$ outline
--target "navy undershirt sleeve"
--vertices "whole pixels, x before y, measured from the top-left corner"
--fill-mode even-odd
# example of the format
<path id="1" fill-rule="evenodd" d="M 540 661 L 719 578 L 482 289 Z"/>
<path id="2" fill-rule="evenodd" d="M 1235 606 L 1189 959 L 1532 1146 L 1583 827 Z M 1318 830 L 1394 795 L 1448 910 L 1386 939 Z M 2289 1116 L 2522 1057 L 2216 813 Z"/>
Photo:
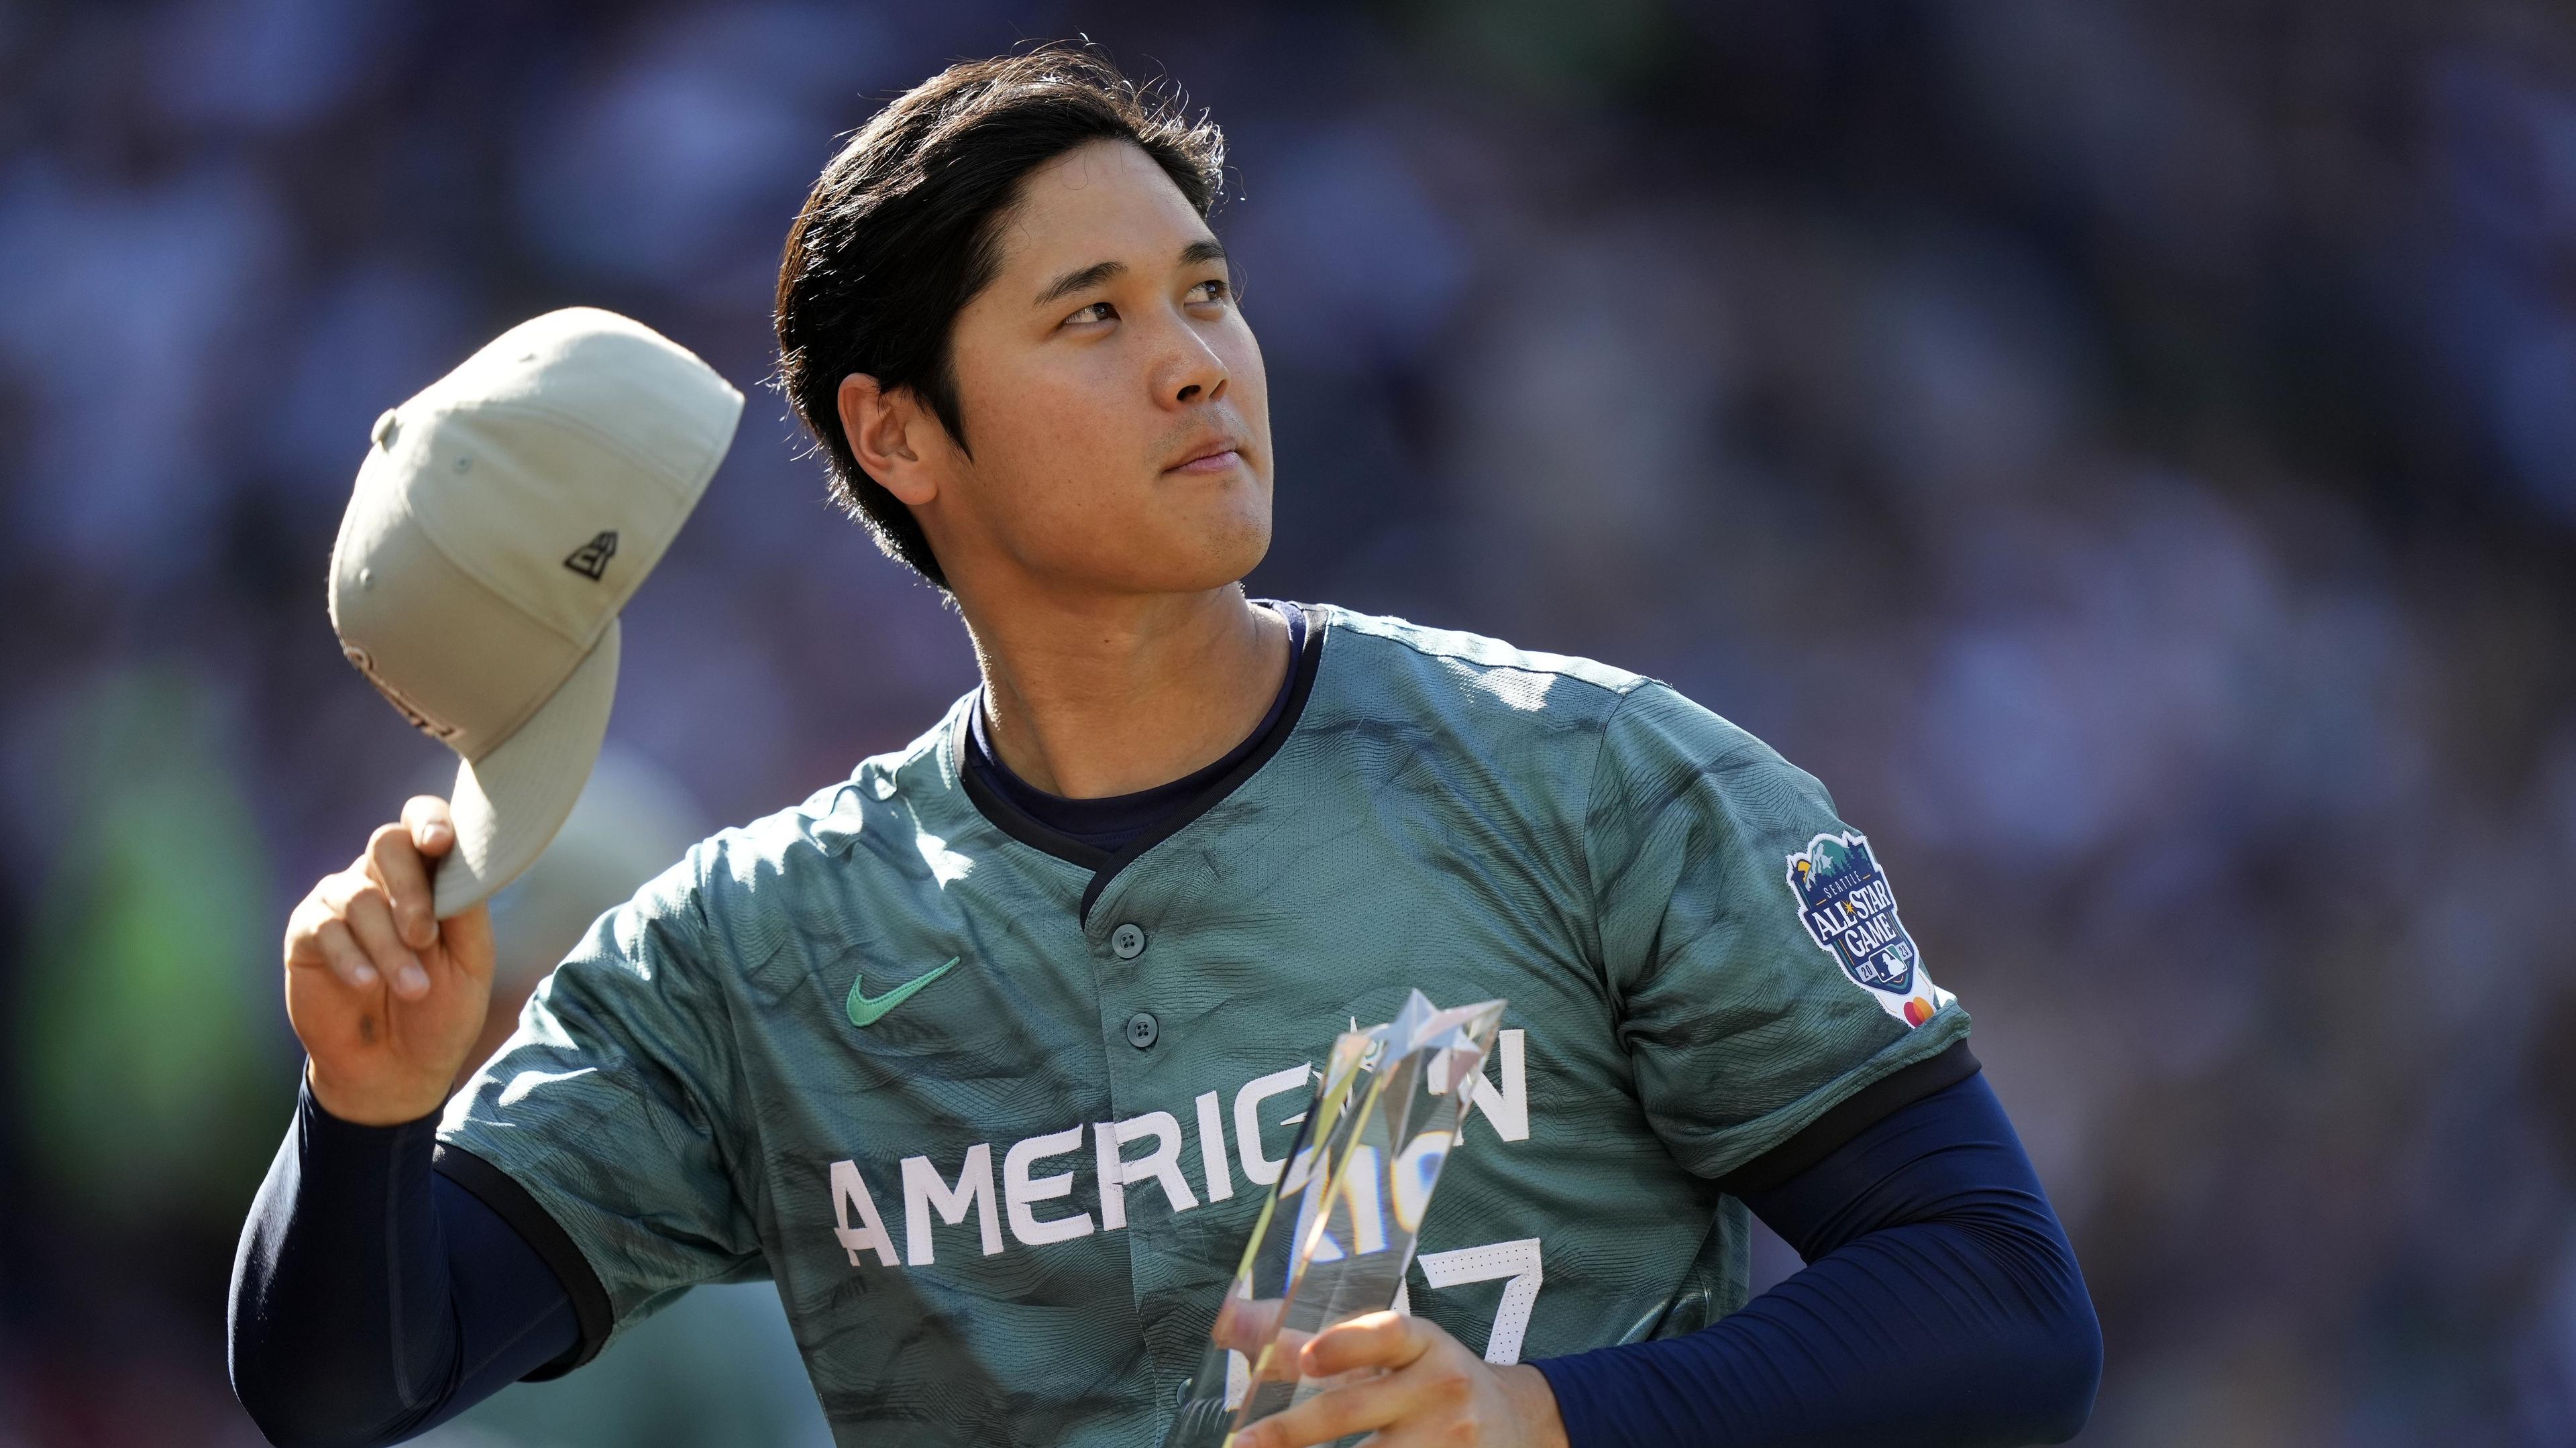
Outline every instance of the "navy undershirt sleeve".
<path id="1" fill-rule="evenodd" d="M 235 1392 L 270 1442 L 297 1448 L 373 1448 L 413 1437 L 506 1386 L 579 1350 L 580 1336 L 571 1297 L 537 1251 L 474 1193 L 431 1169 L 436 1116 L 388 1128 L 363 1126 L 334 1118 L 314 1101 L 308 1085 L 300 1090 L 295 1119 L 255 1200 L 237 1252 L 230 1299 L 230 1369 Z"/>
<path id="2" fill-rule="evenodd" d="M 1749 1208 L 1802 1255 L 1808 1266 L 1717 1323 L 1683 1336 L 1535 1362 L 1553 1388 L 1572 1448 L 1731 1448 L 1772 1445 L 1940 1448 L 2065 1442 L 2088 1418 L 2101 1367 L 2100 1329 L 2070 1246 L 2002 1107 L 1979 1074 L 1901 1107 L 1776 1187 L 1744 1194 Z"/>

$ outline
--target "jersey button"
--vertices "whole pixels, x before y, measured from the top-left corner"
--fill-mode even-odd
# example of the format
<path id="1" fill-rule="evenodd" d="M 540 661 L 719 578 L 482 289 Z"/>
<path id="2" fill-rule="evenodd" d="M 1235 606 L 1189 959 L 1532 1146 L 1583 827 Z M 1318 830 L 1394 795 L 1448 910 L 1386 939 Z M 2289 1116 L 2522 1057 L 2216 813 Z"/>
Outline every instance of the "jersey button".
<path id="1" fill-rule="evenodd" d="M 1151 1012 L 1139 1011 L 1128 1017 L 1125 1028 L 1126 1037 L 1132 1046 L 1139 1050 L 1149 1049 L 1155 1045 L 1159 1036 L 1159 1022 Z"/>
<path id="2" fill-rule="evenodd" d="M 1133 922 L 1119 924 L 1110 935 L 1110 943 L 1113 951 L 1120 960 L 1133 960 L 1146 949 L 1147 937 L 1144 931 Z"/>

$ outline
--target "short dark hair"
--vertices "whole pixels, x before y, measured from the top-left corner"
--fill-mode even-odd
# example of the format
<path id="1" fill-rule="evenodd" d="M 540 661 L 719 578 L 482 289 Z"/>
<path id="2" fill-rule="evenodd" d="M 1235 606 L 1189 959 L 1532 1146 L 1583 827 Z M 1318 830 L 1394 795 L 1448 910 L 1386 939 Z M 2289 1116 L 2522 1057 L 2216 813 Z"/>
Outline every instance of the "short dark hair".
<path id="1" fill-rule="evenodd" d="M 906 387 L 925 400 L 960 448 L 966 445 L 950 342 L 954 318 L 998 271 L 998 229 L 1026 175 L 1070 150 L 1100 138 L 1132 142 L 1158 163 L 1202 217 L 1222 198 L 1223 136 L 1211 121 L 1186 117 L 1178 93 L 1158 83 L 1139 87 L 1093 49 L 1058 42 L 1013 55 L 955 64 L 892 102 L 860 129 L 825 167 L 787 237 L 777 291 L 778 381 L 826 456 L 833 500 L 864 521 L 881 548 L 944 589 L 946 578 L 911 511 L 858 465 L 840 424 L 837 396 L 841 380 L 855 372 L 872 376 L 888 391 Z"/>

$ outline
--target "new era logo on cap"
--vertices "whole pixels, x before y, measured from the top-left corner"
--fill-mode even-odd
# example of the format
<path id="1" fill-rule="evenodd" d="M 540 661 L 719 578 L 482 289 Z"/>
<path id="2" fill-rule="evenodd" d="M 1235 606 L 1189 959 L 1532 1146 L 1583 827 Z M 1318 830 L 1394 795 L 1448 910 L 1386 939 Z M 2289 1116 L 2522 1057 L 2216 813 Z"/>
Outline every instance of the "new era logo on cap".
<path id="1" fill-rule="evenodd" d="M 617 552 L 618 534 L 612 530 L 603 530 L 564 560 L 564 566 L 596 582 L 604 576 L 609 561 Z"/>
<path id="2" fill-rule="evenodd" d="M 619 651 L 617 615 L 684 523 L 731 441 L 743 398 L 698 358 L 637 322 L 594 308 L 550 312 L 512 329 L 378 422 L 335 547 L 328 601 L 345 652 L 395 705 L 462 756 L 452 807 L 460 843 L 440 864 L 436 911 L 443 919 L 485 898 L 537 857 L 571 809 L 604 737 Z M 564 554 L 564 539 L 589 539 Z"/>

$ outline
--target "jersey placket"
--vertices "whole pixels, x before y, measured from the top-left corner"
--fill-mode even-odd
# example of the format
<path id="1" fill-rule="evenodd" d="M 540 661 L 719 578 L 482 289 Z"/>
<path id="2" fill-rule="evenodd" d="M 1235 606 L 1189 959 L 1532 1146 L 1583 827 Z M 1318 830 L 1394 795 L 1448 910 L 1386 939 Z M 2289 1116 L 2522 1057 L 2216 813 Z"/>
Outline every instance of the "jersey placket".
<path id="1" fill-rule="evenodd" d="M 1169 1402 L 1195 1361 L 1262 1189 L 1241 1179 L 1227 1134 L 1221 1087 L 1232 1087 L 1229 1046 L 1250 1024 L 1207 1009 L 1192 988 L 1193 964 L 1205 947 L 1194 938 L 1192 901 L 1207 869 L 1197 854 L 1167 843 L 1119 871 L 1099 893 L 1084 927 L 1100 981 L 1099 1026 L 1108 1069 L 1113 1118 L 1094 1127 L 1103 1218 L 1124 1222 L 1135 1308 L 1146 1342 L 1157 1400 Z"/>

